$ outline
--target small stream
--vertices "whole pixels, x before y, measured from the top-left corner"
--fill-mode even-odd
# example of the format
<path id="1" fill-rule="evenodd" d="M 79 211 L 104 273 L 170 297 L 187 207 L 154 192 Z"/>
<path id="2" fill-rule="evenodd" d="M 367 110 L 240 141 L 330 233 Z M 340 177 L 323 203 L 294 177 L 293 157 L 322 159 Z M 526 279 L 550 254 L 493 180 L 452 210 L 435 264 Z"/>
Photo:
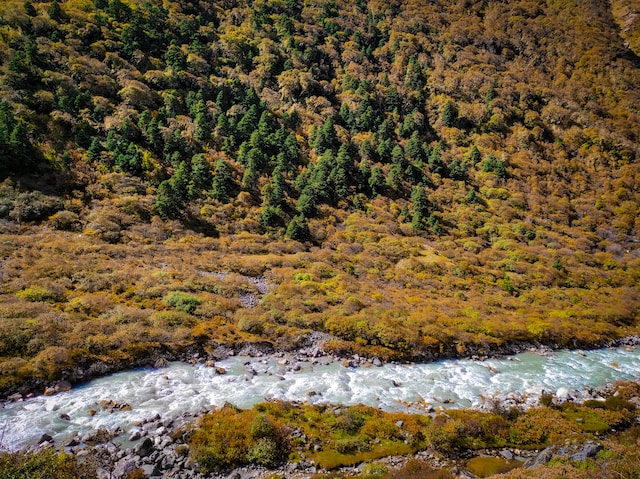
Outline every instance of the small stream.
<path id="1" fill-rule="evenodd" d="M 350 405 L 361 403 L 392 411 L 421 411 L 427 405 L 435 407 L 479 407 L 492 397 L 516 394 L 530 404 L 535 404 L 542 393 L 565 395 L 570 391 L 602 386 L 617 380 L 634 380 L 640 378 L 640 347 L 621 347 L 588 351 L 563 351 L 547 353 L 526 352 L 515 356 L 481 361 L 467 360 L 447 360 L 426 364 L 405 365 L 389 364 L 378 367 L 351 368 L 335 362 L 303 363 L 285 364 L 276 358 L 231 357 L 215 364 L 227 370 L 225 374 L 216 374 L 216 368 L 172 362 L 164 369 L 142 369 L 116 373 L 53 396 L 43 396 L 7 404 L 0 411 L 0 449 L 13 450 L 35 444 L 44 433 L 51 435 L 59 446 L 68 438 L 89 433 L 102 427 L 112 429 L 120 426 L 126 432 L 136 422 L 159 414 L 162 418 L 177 417 L 189 411 L 196 412 L 229 402 L 240 407 L 248 407 L 269 399 L 335 403 Z M 100 404 L 105 400 L 129 406 L 130 410 L 105 410 Z"/>

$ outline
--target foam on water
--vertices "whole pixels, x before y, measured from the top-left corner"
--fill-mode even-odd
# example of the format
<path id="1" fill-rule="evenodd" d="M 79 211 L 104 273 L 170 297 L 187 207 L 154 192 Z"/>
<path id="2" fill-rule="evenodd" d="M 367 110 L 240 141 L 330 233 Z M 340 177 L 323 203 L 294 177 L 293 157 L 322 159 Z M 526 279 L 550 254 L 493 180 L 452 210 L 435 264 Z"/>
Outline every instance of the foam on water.
<path id="1" fill-rule="evenodd" d="M 57 441 L 94 431 L 101 427 L 129 429 L 136 422 L 159 414 L 163 417 L 176 417 L 186 412 L 195 412 L 229 402 L 241 407 L 249 407 L 266 399 L 337 403 L 347 405 L 362 403 L 388 410 L 414 410 L 412 404 L 418 403 L 449 407 L 477 407 L 493 395 L 514 393 L 536 399 L 544 392 L 557 393 L 561 388 L 582 390 L 588 387 L 597 387 L 616 380 L 640 379 L 640 347 L 608 349 L 592 351 L 564 351 L 546 355 L 529 352 L 507 358 L 482 361 L 454 360 L 415 365 L 385 365 L 379 368 L 349 368 L 336 363 L 316 365 L 302 363 L 299 371 L 287 369 L 273 360 L 233 357 L 217 363 L 228 372 L 224 375 L 216 374 L 215 369 L 173 362 L 168 368 L 155 370 L 135 370 L 115 374 L 89 382 L 70 391 L 47 397 L 42 396 L 16 403 L 8 403 L 0 412 L 0 445 L 8 450 L 35 444 L 44 433 L 52 435 Z M 100 403 L 103 399 L 130 405 L 132 410 L 108 412 L 102 409 Z"/>

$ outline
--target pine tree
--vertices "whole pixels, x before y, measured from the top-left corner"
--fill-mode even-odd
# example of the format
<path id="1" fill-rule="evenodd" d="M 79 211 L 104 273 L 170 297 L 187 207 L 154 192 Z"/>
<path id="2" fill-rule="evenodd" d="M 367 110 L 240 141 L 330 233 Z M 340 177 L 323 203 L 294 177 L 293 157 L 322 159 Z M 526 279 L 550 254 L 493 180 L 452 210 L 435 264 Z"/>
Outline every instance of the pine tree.
<path id="1" fill-rule="evenodd" d="M 381 168 L 376 166 L 371 172 L 371 175 L 368 182 L 371 193 L 373 196 L 382 195 L 384 192 L 386 181 L 384 174 Z"/>
<path id="2" fill-rule="evenodd" d="M 424 187 L 420 186 L 413 186 L 411 195 L 412 207 L 412 221 L 411 221 L 413 229 L 417 231 L 424 229 L 427 225 L 427 216 L 429 213 L 429 204 Z"/>
<path id="3" fill-rule="evenodd" d="M 176 194 L 171 181 L 166 180 L 159 184 L 157 192 L 156 201 L 154 207 L 157 214 L 165 220 L 178 218 L 184 205 L 179 200 Z"/>
<path id="4" fill-rule="evenodd" d="M 325 121 L 321 129 L 317 133 L 313 143 L 316 150 L 316 154 L 320 156 L 328 150 L 333 150 L 338 144 L 337 132 L 336 132 L 334 123 L 332 118 L 328 117 Z"/>
<path id="5" fill-rule="evenodd" d="M 92 162 L 98 160 L 103 149 L 101 142 L 98 138 L 93 138 L 90 146 L 87 151 L 86 158 L 88 162 Z"/>
<path id="6" fill-rule="evenodd" d="M 203 154 L 199 154 L 192 157 L 191 172 L 191 180 L 188 187 L 189 197 L 192 198 L 197 198 L 201 196 L 203 191 L 207 191 L 212 185 L 213 177 L 208 160 Z"/>
<path id="7" fill-rule="evenodd" d="M 290 238 L 297 241 L 304 242 L 311 240 L 311 235 L 305 215 L 301 214 L 292 219 L 288 226 L 286 231 L 286 235 Z"/>
<path id="8" fill-rule="evenodd" d="M 225 160 L 221 159 L 215 163 L 215 173 L 212 184 L 211 196 L 221 202 L 226 203 L 229 201 L 235 186 L 232 174 L 232 170 L 228 163 Z"/>
<path id="9" fill-rule="evenodd" d="M 451 101 L 447 101 L 444 107 L 441 115 L 441 119 L 444 126 L 451 127 L 455 126 L 457 119 L 457 112 Z"/>
<path id="10" fill-rule="evenodd" d="M 31 1 L 27 0 L 23 3 L 23 7 L 27 16 L 31 17 L 35 17 L 37 14 L 37 12 Z"/>

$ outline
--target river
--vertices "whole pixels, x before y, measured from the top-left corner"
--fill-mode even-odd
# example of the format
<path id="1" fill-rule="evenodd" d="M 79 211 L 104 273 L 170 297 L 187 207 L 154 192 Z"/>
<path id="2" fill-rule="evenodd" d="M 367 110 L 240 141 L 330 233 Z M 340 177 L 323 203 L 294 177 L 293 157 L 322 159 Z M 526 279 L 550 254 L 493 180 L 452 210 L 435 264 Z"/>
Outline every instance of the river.
<path id="1" fill-rule="evenodd" d="M 567 390 L 599 387 L 617 380 L 635 380 L 640 378 L 640 347 L 621 347 L 588 351 L 561 351 L 550 353 L 527 352 L 509 357 L 481 361 L 467 360 L 445 360 L 427 364 L 404 365 L 386 364 L 381 367 L 346 367 L 337 362 L 315 364 L 307 363 L 284 365 L 276 358 L 231 357 L 215 364 L 227 370 L 225 375 L 217 374 L 215 368 L 171 362 L 167 368 L 135 370 L 117 373 L 91 381 L 70 391 L 6 404 L 0 411 L 0 448 L 13 450 L 35 444 L 44 433 L 51 434 L 59 445 L 66 439 L 102 428 L 120 427 L 126 432 L 136 422 L 159 414 L 164 418 L 202 410 L 229 402 L 240 407 L 248 407 L 268 399 L 337 403 L 347 405 L 362 403 L 388 410 L 417 411 L 417 404 L 448 407 L 480 407 L 487 398 L 513 393 L 525 398 L 532 404 L 544 393 L 565 394 Z M 104 410 L 100 404 L 103 399 L 129 405 L 132 410 Z"/>

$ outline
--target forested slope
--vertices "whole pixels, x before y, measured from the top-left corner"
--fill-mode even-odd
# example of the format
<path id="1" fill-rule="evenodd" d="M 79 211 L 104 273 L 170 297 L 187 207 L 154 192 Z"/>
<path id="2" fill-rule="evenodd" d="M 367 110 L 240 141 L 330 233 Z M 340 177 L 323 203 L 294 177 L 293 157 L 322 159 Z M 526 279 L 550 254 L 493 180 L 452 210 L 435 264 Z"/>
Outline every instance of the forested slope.
<path id="1" fill-rule="evenodd" d="M 298 347 L 303 333 L 313 329 L 334 335 L 329 345 L 337 351 L 410 359 L 470 353 L 516 343 L 540 342 L 557 346 L 587 346 L 638 332 L 640 257 L 639 184 L 640 66 L 634 2 L 566 1 L 295 1 L 54 0 L 50 2 L 6 0 L 0 6 L 0 214 L 1 242 L 0 352 L 3 388 L 11 389 L 29 377 L 56 378 L 64 368 L 83 361 L 128 362 L 164 351 L 266 339 L 281 347 Z"/>

